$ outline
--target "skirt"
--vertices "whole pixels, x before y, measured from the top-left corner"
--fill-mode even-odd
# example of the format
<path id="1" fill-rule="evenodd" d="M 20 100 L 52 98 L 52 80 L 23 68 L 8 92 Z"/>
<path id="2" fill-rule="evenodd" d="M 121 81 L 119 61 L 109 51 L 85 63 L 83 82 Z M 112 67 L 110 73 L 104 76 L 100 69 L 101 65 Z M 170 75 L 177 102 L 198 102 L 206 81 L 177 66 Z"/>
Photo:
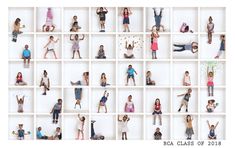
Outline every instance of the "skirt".
<path id="1" fill-rule="evenodd" d="M 158 50 L 158 43 L 157 42 L 153 42 L 151 45 L 151 49 L 154 51 Z"/>
<path id="2" fill-rule="evenodd" d="M 194 133 L 193 128 L 186 128 L 186 132 L 184 132 L 188 135 L 193 135 Z"/>

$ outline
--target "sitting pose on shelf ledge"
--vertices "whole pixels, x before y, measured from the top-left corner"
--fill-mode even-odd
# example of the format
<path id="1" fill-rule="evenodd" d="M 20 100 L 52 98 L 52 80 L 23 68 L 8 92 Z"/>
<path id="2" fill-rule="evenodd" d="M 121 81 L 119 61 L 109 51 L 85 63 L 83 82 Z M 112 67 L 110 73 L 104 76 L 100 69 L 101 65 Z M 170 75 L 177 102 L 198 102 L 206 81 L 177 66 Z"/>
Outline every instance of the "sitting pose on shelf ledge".
<path id="1" fill-rule="evenodd" d="M 56 131 L 55 132 L 52 140 L 61 140 L 62 139 L 62 135 L 61 128 L 60 127 L 56 127 Z"/>
<path id="2" fill-rule="evenodd" d="M 186 131 L 185 132 L 187 136 L 187 140 L 191 140 L 192 139 L 192 135 L 194 134 L 193 126 L 192 125 L 193 118 L 189 115 L 187 115 L 186 118 Z"/>
<path id="3" fill-rule="evenodd" d="M 214 25 L 212 17 L 210 16 L 208 20 L 209 20 L 209 21 L 207 25 L 208 41 L 208 44 L 211 44 L 212 42 L 212 33 L 214 33 Z"/>
<path id="4" fill-rule="evenodd" d="M 98 55 L 94 58 L 101 59 L 106 59 L 104 48 L 104 45 L 100 45 L 99 48 Z"/>
<path id="5" fill-rule="evenodd" d="M 83 73 L 84 85 L 88 86 L 89 84 L 89 72 L 85 72 Z M 74 82 L 70 81 L 71 85 L 79 85 L 83 84 L 80 80 L 76 82 Z"/>
<path id="6" fill-rule="evenodd" d="M 132 65 L 130 65 L 128 66 L 127 75 L 127 81 L 126 86 L 127 86 L 130 78 L 132 78 L 134 85 L 135 86 L 136 85 L 134 76 L 134 72 L 137 76 L 137 73 L 133 67 L 132 69 Z"/>
<path id="7" fill-rule="evenodd" d="M 72 59 L 74 59 L 76 51 L 78 53 L 79 59 L 83 58 L 80 56 L 80 50 L 79 52 L 80 47 L 79 44 L 80 40 L 84 40 L 84 36 L 85 37 L 83 33 L 82 38 L 81 37 L 80 39 L 78 34 L 75 34 L 74 38 L 71 37 L 74 35 L 70 35 L 70 41 L 72 41 L 73 42 L 72 49 L 73 54 Z"/>
<path id="8" fill-rule="evenodd" d="M 78 114 L 77 125 L 77 129 L 78 131 L 77 136 L 77 140 L 81 140 L 80 139 L 80 134 L 82 138 L 81 139 L 82 140 L 84 140 L 84 132 L 85 118 L 83 115 L 81 118 L 80 114 Z"/>
<path id="9" fill-rule="evenodd" d="M 153 125 L 156 125 L 156 116 L 160 117 L 159 118 L 159 125 L 162 125 L 162 120 L 161 113 L 162 115 L 161 106 L 160 100 L 158 97 L 155 101 L 154 106 L 154 110 L 152 114 L 154 117 L 153 121 Z"/>
<path id="10" fill-rule="evenodd" d="M 95 120 L 91 120 L 91 135 L 90 139 L 93 140 L 103 140 L 106 138 L 104 136 L 100 134 L 96 134 L 94 128 L 94 124 L 96 121 Z"/>
<path id="11" fill-rule="evenodd" d="M 48 43 L 43 47 L 46 48 L 46 51 L 44 55 L 44 59 L 48 58 L 46 57 L 48 53 L 49 52 L 53 52 L 55 59 L 57 59 L 57 57 L 55 51 L 55 43 L 57 43 L 59 39 L 57 37 L 57 40 L 54 40 L 54 36 L 50 36 L 49 39 Z"/>
<path id="12" fill-rule="evenodd" d="M 25 48 L 22 53 L 22 58 L 24 62 L 24 66 L 25 68 L 29 68 L 31 56 L 31 53 L 29 49 L 28 50 L 29 46 L 27 45 L 25 45 Z M 29 65 L 26 65 L 26 61 L 27 59 L 27 64 Z"/>
<path id="13" fill-rule="evenodd" d="M 104 106 L 105 108 L 105 113 L 107 113 L 107 108 L 106 103 L 108 99 L 109 93 L 106 92 L 108 91 L 105 90 L 103 95 L 99 103 L 98 108 L 98 113 L 100 113 L 100 107 Z M 107 95 L 105 94 L 107 93 Z"/>
<path id="14" fill-rule="evenodd" d="M 123 17 L 123 23 L 124 31 L 122 32 L 130 32 L 129 26 L 130 22 L 130 21 L 129 17 L 132 13 L 130 9 L 130 8 L 125 7 L 125 9 L 124 7 L 121 13 L 121 14 Z"/>
<path id="15" fill-rule="evenodd" d="M 19 113 L 23 113 L 24 111 L 23 107 L 24 105 L 24 100 L 25 96 L 22 96 L 20 99 L 18 95 L 16 95 L 17 105 L 18 103 L 18 108 L 17 112 Z"/>
<path id="16" fill-rule="evenodd" d="M 162 132 L 161 134 L 160 129 L 161 128 L 157 127 L 155 132 L 154 135 L 154 140 L 161 140 L 162 138 Z"/>
<path id="17" fill-rule="evenodd" d="M 157 59 L 156 52 L 159 48 L 158 47 L 158 38 L 160 37 L 156 28 L 157 27 L 153 27 L 152 29 L 151 38 L 151 47 L 152 55 L 152 59 Z"/>
<path id="18" fill-rule="evenodd" d="M 36 134 L 36 138 L 42 140 L 53 140 L 53 136 L 50 136 L 50 137 L 43 134 L 42 129 L 42 127 L 38 127 L 37 130 Z"/>
<path id="19" fill-rule="evenodd" d="M 153 27 L 155 26 L 157 31 L 160 31 L 161 27 L 163 32 L 165 31 L 164 27 L 161 23 L 162 16 L 162 12 L 164 9 L 165 8 L 160 8 L 160 12 L 158 15 L 156 9 L 157 8 L 153 8 L 154 12 L 154 16 L 155 24 Z"/>
<path id="20" fill-rule="evenodd" d="M 58 123 L 59 114 L 61 113 L 62 105 L 62 99 L 58 99 L 57 102 L 53 107 L 50 113 L 52 114 L 53 112 L 53 123 L 56 124 Z"/>
<path id="21" fill-rule="evenodd" d="M 53 9 L 49 8 L 47 10 L 46 22 L 42 27 L 42 31 L 45 32 L 53 32 L 55 28 L 55 25 L 53 23 L 53 15 L 52 10 Z"/>
<path id="22" fill-rule="evenodd" d="M 214 102 L 216 101 L 213 99 L 209 100 L 208 99 L 208 103 L 206 107 L 207 111 L 207 112 L 211 113 L 214 112 L 215 108 L 220 104 Z"/>
<path id="23" fill-rule="evenodd" d="M 189 99 L 191 96 L 192 90 L 193 89 L 189 88 L 186 93 L 178 95 L 177 96 L 177 97 L 184 96 L 181 103 L 180 108 L 179 107 L 178 112 L 180 112 L 182 107 L 185 106 L 186 108 L 186 112 L 188 112 L 188 105 Z"/>
<path id="24" fill-rule="evenodd" d="M 24 32 L 20 31 L 21 28 L 25 28 L 25 25 L 22 25 L 21 27 L 20 21 L 21 23 L 21 19 L 20 18 L 16 18 L 16 19 L 13 26 L 12 38 L 12 42 L 17 42 L 17 39 L 18 35 L 23 33 Z"/>
<path id="25" fill-rule="evenodd" d="M 183 86 L 191 86 L 191 80 L 189 75 L 189 71 L 185 71 L 185 73 L 183 79 Z"/>
<path id="26" fill-rule="evenodd" d="M 176 52 L 189 51 L 191 51 L 193 53 L 197 53 L 198 51 L 198 43 L 197 42 L 193 42 L 189 44 L 173 44 L 174 47 L 178 47 L 180 49 L 175 49 L 172 51 Z"/>
<path id="27" fill-rule="evenodd" d="M 18 72 L 16 77 L 16 81 L 15 85 L 17 86 L 21 86 L 28 85 L 26 84 L 28 83 L 24 82 L 22 73 L 20 72 Z"/>
<path id="28" fill-rule="evenodd" d="M 207 67 L 207 82 L 208 92 L 208 96 L 214 96 L 214 75 L 215 71 L 214 73 L 214 68 L 213 66 L 211 71 L 210 72 L 209 67 Z"/>
<path id="29" fill-rule="evenodd" d="M 18 140 L 24 140 L 25 139 L 25 135 L 29 135 L 31 132 L 30 131 L 26 132 L 25 131 L 23 128 L 23 124 L 18 124 L 18 130 L 17 131 L 13 131 L 12 134 L 15 135 L 16 135 Z"/>
<path id="30" fill-rule="evenodd" d="M 218 59 L 225 50 L 225 35 L 220 35 L 220 39 L 221 41 L 219 50 L 216 56 L 215 55 L 215 59 Z"/>
<path id="31" fill-rule="evenodd" d="M 126 110 L 123 110 L 127 113 L 131 113 L 136 111 L 135 110 L 134 104 L 132 100 L 132 95 L 129 95 L 128 98 L 127 102 L 125 104 L 125 108 L 124 109 Z"/>
<path id="32" fill-rule="evenodd" d="M 104 87 L 108 85 L 111 85 L 107 83 L 107 80 L 106 75 L 107 74 L 103 73 L 102 72 L 100 80 L 100 84 L 103 88 Z"/>
<path id="33" fill-rule="evenodd" d="M 46 95 L 46 91 L 49 91 L 50 89 L 50 82 L 47 71 L 45 69 L 43 72 L 43 75 L 41 79 L 39 87 L 42 87 L 43 86 L 44 91 L 42 95 Z"/>
<path id="34" fill-rule="evenodd" d="M 122 140 L 127 140 L 127 138 L 128 126 L 127 125 L 130 120 L 131 119 L 127 116 L 129 115 L 124 115 L 122 119 L 120 119 L 120 115 L 118 115 L 118 120 L 120 123 L 120 131 L 122 135 Z"/>
<path id="35" fill-rule="evenodd" d="M 146 85 L 155 85 L 155 80 L 154 82 L 151 78 L 151 71 L 147 71 L 146 76 Z"/>
<path id="36" fill-rule="evenodd" d="M 78 25 L 77 16 L 75 16 L 77 15 L 73 16 L 71 30 L 70 28 L 70 32 L 78 32 L 80 28 L 81 29 L 82 28 Z"/>
<path id="37" fill-rule="evenodd" d="M 78 104 L 81 110 L 81 106 L 82 92 L 82 88 L 81 87 L 79 88 L 74 88 L 75 97 L 76 101 L 75 104 L 74 109 L 76 109 L 76 107 Z"/>
<path id="38" fill-rule="evenodd" d="M 218 121 L 216 124 L 217 125 L 210 125 L 209 121 L 207 119 L 208 129 L 209 127 L 209 132 L 208 136 L 209 140 L 216 139 L 217 137 L 215 133 L 215 130 L 219 123 Z"/>
<path id="39" fill-rule="evenodd" d="M 133 50 L 135 46 L 134 47 L 134 42 L 133 40 L 132 45 L 130 44 L 128 44 L 127 40 L 125 46 L 125 47 L 127 51 L 128 52 L 124 53 L 124 57 L 128 59 L 133 58 L 134 58 Z"/>
<path id="40" fill-rule="evenodd" d="M 99 7 L 101 8 L 97 8 L 96 13 L 98 16 L 99 14 L 100 28 L 100 32 L 105 32 L 105 25 L 106 15 L 108 12 L 107 8 L 103 7 Z"/>

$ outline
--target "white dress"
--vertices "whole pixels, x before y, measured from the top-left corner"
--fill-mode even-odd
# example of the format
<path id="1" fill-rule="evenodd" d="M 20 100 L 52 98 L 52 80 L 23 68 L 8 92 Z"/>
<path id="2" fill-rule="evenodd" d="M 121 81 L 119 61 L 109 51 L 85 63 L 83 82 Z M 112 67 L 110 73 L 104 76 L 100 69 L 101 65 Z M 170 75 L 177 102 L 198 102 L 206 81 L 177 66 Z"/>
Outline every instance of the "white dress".
<path id="1" fill-rule="evenodd" d="M 83 130 L 83 123 L 78 117 L 77 122 L 77 129 L 79 130 Z"/>
<path id="2" fill-rule="evenodd" d="M 120 124 L 120 131 L 123 132 L 128 132 L 128 128 L 127 125 L 128 121 L 122 121 Z"/>
<path id="3" fill-rule="evenodd" d="M 49 78 L 48 77 L 44 77 L 43 75 L 42 80 L 42 81 L 47 87 L 49 83 Z"/>

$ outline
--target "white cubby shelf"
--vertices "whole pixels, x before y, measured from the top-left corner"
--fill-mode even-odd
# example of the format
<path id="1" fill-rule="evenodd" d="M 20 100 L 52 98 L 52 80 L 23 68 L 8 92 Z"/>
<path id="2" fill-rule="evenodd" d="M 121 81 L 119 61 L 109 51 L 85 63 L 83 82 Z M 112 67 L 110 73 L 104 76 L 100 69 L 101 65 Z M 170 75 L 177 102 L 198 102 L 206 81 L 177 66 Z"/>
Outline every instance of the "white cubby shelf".
<path id="1" fill-rule="evenodd" d="M 54 32 L 43 32 L 42 27 L 46 20 L 47 7 L 9 7 L 8 12 L 8 107 L 8 139 L 13 140 L 18 139 L 11 131 L 17 131 L 18 124 L 24 124 L 25 131 L 31 131 L 30 135 L 25 136 L 25 140 L 36 140 L 37 127 L 41 127 L 44 134 L 50 136 L 54 134 L 56 127 L 60 127 L 62 132 L 62 140 L 77 140 L 77 124 L 78 114 L 85 117 L 84 132 L 84 140 L 90 140 L 91 134 L 91 121 L 95 120 L 94 126 L 96 134 L 105 136 L 105 140 L 121 140 L 120 123 L 116 118 L 128 115 L 130 119 L 128 123 L 128 140 L 154 140 L 154 131 L 159 127 L 162 134 L 162 140 L 186 140 L 185 129 L 186 129 L 185 118 L 188 114 L 192 116 L 194 133 L 191 140 L 207 140 L 209 131 L 206 121 L 209 120 L 212 125 L 219 121 L 218 129 L 216 129 L 217 139 L 226 140 L 226 110 L 227 94 L 226 75 L 227 65 L 226 52 L 223 52 L 219 59 L 214 59 L 220 49 L 220 35 L 226 35 L 226 7 L 163 7 L 161 24 L 165 26 L 165 31 L 159 31 L 157 59 L 152 59 L 151 42 L 151 28 L 155 24 L 154 13 L 152 7 L 130 7 L 131 12 L 130 19 L 130 32 L 123 32 L 123 19 L 121 13 L 124 7 L 107 7 L 108 12 L 106 15 L 105 32 L 100 32 L 99 18 L 96 12 L 96 7 L 75 7 L 52 7 Z M 174 44 L 187 44 L 193 41 L 198 42 L 198 52 L 193 54 L 191 51 L 173 52 Z M 208 96 L 207 81 L 207 67 L 214 68 L 214 96 Z M 13 24 L 16 18 L 21 18 L 21 24 L 26 26 L 20 30 L 24 32 L 18 36 L 17 42 L 12 42 L 12 36 Z M 51 110 L 60 97 L 63 102 L 58 124 L 53 124 Z M 73 52 L 72 47 L 73 43 L 70 39 L 70 35 L 78 34 L 80 38 L 84 35 L 84 40 L 79 41 L 80 60 L 77 55 L 72 59 Z M 44 59 L 45 46 L 50 36 L 59 39 L 54 48 L 57 58 L 55 59 L 52 52 L 48 52 L 47 59 Z M 158 97 L 161 101 L 162 125 L 156 119 L 156 125 L 153 125 L 154 102 Z M 41 78 L 45 69 L 50 80 L 50 90 L 43 96 L 43 88 L 39 87 Z M 186 93 L 189 88 L 193 89 L 188 104 L 188 112 L 185 112 L 185 106 L 178 112 L 183 97 L 176 97 L 181 94 Z M 215 26 L 212 43 L 208 45 L 206 26 L 211 15 Z M 31 52 L 31 61 L 28 68 L 23 65 L 22 52 L 27 43 Z M 136 87 L 131 79 L 126 86 L 128 64 L 133 66 L 137 73 L 135 77 Z M 135 106 L 135 112 L 126 114 L 124 107 L 129 95 L 132 95 L 132 100 Z M 107 112 L 106 114 L 103 105 L 97 113 L 100 100 L 105 90 L 110 94 L 106 103 Z M 207 113 L 206 108 L 207 102 L 213 98 L 218 105 L 213 113 Z M 76 101 L 75 94 L 75 88 L 82 88 L 81 107 L 74 107 Z M 126 42 L 131 45 L 134 41 L 133 58 L 127 59 L 123 55 L 128 51 L 125 47 Z M 21 97 L 25 96 L 23 113 L 17 113 L 18 106 L 15 95 Z M 70 32 L 71 25 L 73 16 L 77 16 L 78 24 L 81 28 L 78 32 Z M 15 85 L 17 72 L 22 72 L 23 79 L 28 85 L 20 86 Z M 183 79 L 185 71 L 189 71 L 192 86 L 183 86 Z M 151 79 L 155 81 L 156 85 L 146 85 L 146 71 L 151 71 Z M 104 45 L 105 59 L 96 59 L 100 46 Z M 108 86 L 104 87 L 100 86 L 100 78 L 102 73 L 106 74 Z M 181 33 L 180 28 L 185 21 L 193 32 Z M 85 84 L 84 72 L 89 72 L 89 85 Z M 71 81 L 76 82 L 81 81 L 81 85 L 71 85 Z M 153 6 L 158 14 L 160 11 L 160 6 Z"/>

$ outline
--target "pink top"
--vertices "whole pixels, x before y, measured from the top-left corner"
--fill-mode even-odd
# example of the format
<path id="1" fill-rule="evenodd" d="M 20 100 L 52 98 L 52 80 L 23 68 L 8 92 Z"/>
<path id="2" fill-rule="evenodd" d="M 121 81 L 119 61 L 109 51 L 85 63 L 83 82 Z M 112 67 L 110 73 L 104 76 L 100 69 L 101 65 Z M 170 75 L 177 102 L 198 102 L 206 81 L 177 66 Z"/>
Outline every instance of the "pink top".
<path id="1" fill-rule="evenodd" d="M 207 87 L 208 86 L 214 86 L 213 77 L 208 77 Z"/>

